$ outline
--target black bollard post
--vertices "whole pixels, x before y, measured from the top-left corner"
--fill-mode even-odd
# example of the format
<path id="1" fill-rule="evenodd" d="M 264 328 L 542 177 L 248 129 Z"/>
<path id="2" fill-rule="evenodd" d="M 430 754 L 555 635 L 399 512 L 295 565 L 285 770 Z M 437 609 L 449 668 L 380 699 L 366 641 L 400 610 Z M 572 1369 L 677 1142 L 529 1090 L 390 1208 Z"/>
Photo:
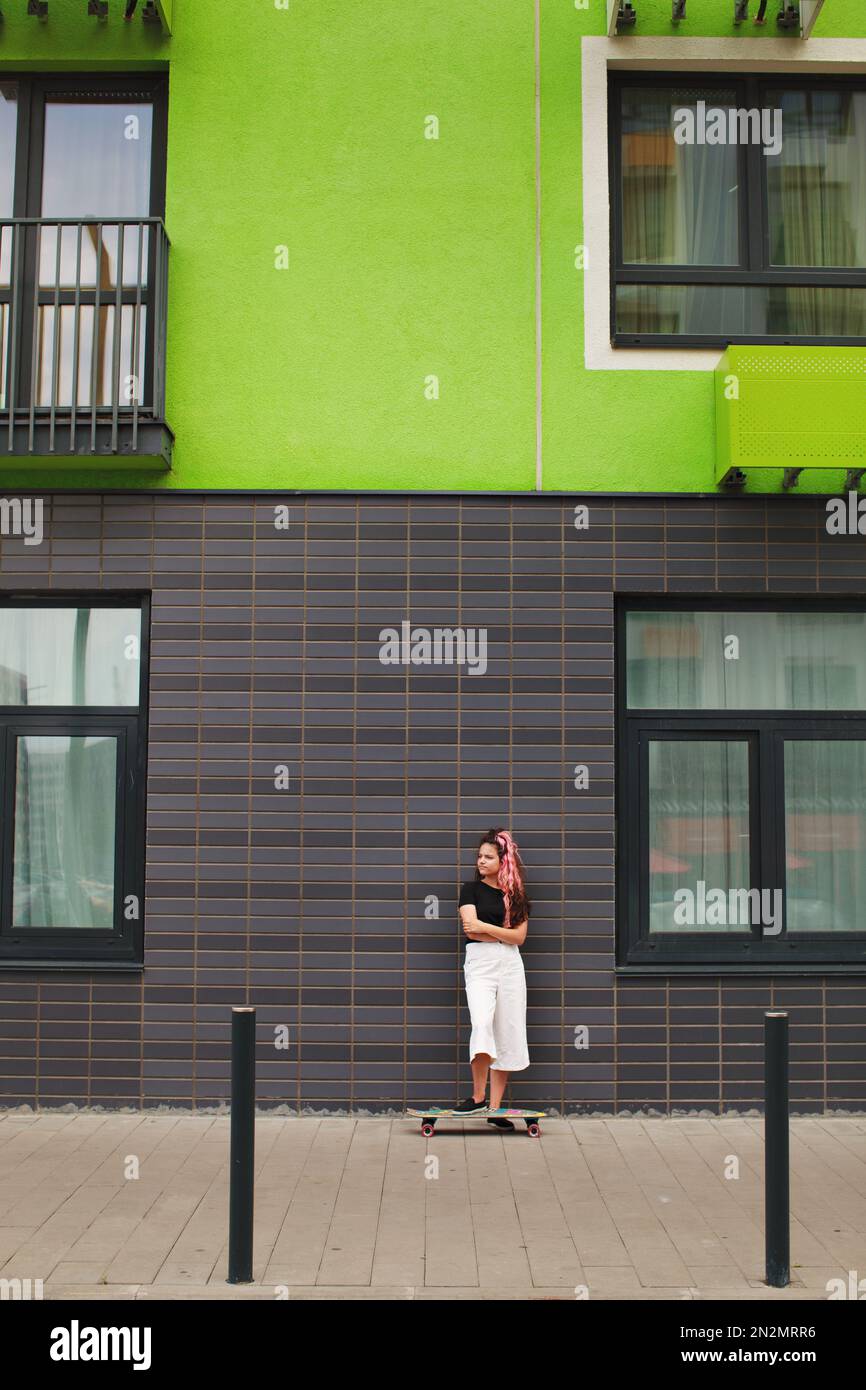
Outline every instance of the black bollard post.
<path id="1" fill-rule="evenodd" d="M 790 1281 L 789 1143 L 788 1046 L 788 1012 L 766 1012 L 765 1017 L 765 1229 L 766 1283 L 773 1287 L 786 1287 Z"/>
<path id="2" fill-rule="evenodd" d="M 230 1179 L 228 1283 L 252 1282 L 254 1181 L 255 1038 L 255 1009 L 251 1007 L 233 1007 L 232 1014 L 231 1059 Z"/>

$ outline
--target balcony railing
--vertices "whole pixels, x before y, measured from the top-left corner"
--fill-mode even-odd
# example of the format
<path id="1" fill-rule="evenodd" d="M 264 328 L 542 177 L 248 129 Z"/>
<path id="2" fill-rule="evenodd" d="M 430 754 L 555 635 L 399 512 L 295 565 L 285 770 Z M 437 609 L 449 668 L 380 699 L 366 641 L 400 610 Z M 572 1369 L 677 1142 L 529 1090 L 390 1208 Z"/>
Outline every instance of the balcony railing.
<path id="1" fill-rule="evenodd" d="M 164 419 L 168 238 L 160 218 L 60 219 L 16 218 L 0 220 L 0 457 L 5 463 L 37 457 L 61 464 L 87 456 L 100 459 L 107 466 L 170 466 L 172 434 Z"/>

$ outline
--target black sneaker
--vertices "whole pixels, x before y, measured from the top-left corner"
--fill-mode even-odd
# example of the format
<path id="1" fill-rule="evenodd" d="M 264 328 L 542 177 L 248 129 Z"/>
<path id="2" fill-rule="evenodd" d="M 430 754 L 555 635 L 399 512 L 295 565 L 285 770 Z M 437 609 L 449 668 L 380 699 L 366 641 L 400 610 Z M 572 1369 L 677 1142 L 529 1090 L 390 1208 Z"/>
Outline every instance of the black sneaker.
<path id="1" fill-rule="evenodd" d="M 486 1113 L 489 1108 L 486 1098 L 479 1102 L 475 1100 L 473 1096 L 470 1096 L 454 1107 L 454 1114 L 479 1114 Z"/>
<path id="2" fill-rule="evenodd" d="M 514 1124 L 509 1120 L 503 1117 L 492 1117 L 487 1119 L 487 1123 L 503 1130 L 514 1130 L 515 1128 Z"/>

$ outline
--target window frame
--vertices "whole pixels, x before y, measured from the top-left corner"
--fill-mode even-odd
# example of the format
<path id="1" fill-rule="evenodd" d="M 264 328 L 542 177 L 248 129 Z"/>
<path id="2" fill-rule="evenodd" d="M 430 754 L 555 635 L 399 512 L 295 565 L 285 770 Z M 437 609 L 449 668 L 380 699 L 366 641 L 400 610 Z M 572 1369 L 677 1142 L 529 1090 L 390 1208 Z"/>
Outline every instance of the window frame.
<path id="1" fill-rule="evenodd" d="M 141 615 L 139 706 L 79 705 L 0 705 L 0 774 L 2 789 L 2 815 L 0 819 L 0 970 L 63 968 L 111 969 L 143 967 L 145 900 L 147 747 L 150 652 L 150 594 L 141 592 L 117 593 L 71 591 L 60 593 L 4 593 L 0 602 L 0 616 L 8 608 L 140 608 Z M 116 785 L 118 797 L 115 830 L 114 925 L 110 930 L 78 927 L 16 928 L 11 926 L 15 827 L 15 740 L 22 735 L 76 735 L 105 734 L 118 738 Z M 123 900 L 133 893 L 138 899 L 138 920 L 126 920 Z"/>
<path id="2" fill-rule="evenodd" d="M 18 91 L 15 180 L 13 192 L 13 217 L 40 217 L 44 145 L 45 103 L 54 94 L 77 97 L 81 100 L 116 95 L 118 102 L 138 96 L 153 103 L 149 216 L 164 218 L 167 151 L 167 110 L 168 72 L 66 73 L 39 73 L 11 68 L 2 72 L 2 81 L 16 84 Z"/>
<path id="3" fill-rule="evenodd" d="M 769 214 L 765 158 L 759 145 L 738 144 L 738 171 L 742 193 L 739 205 L 739 266 L 639 265 L 624 262 L 622 251 L 623 212 L 621 91 L 625 87 L 730 86 L 738 91 L 737 106 L 761 108 L 763 90 L 788 85 L 806 90 L 862 89 L 866 93 L 866 74 L 820 75 L 782 72 L 758 74 L 728 70 L 646 72 L 635 69 L 608 70 L 608 152 L 610 199 L 610 342 L 615 347 L 727 347 L 729 343 L 776 345 L 866 345 L 866 337 L 740 334 L 734 339 L 723 334 L 629 334 L 616 330 L 617 289 L 622 285 L 775 286 L 866 288 L 866 268 L 769 267 Z"/>
<path id="4" fill-rule="evenodd" d="M 166 195 L 168 72 L 68 73 L 35 73 L 13 69 L 2 73 L 2 81 L 17 85 L 16 151 L 13 190 L 13 218 L 41 218 L 44 153 L 45 106 L 52 95 L 85 98 L 116 97 L 118 102 L 138 97 L 153 104 L 149 205 L 147 216 L 164 220 Z M 19 330 L 17 380 L 6 385 L 16 410 L 30 409 L 32 386 L 34 316 L 24 313 Z M 142 391 L 144 399 L 151 398 L 154 319 L 152 299 L 156 273 L 156 241 L 151 234 L 147 253 L 147 290 L 141 297 L 147 311 L 143 347 L 145 370 Z M 21 290 L 24 303 L 31 303 L 38 290 L 37 239 L 32 228 L 25 237 Z M 83 308 L 91 303 L 95 292 L 81 290 L 80 302 Z M 57 299 L 60 305 L 75 303 L 70 291 L 62 291 Z M 133 291 L 121 289 L 121 304 L 135 303 Z M 102 219 L 95 215 L 90 222 L 113 226 L 111 214 Z M 34 405 L 36 416 L 50 414 L 51 406 Z M 90 413 L 91 407 L 72 404 L 72 412 Z M 46 290 L 46 303 L 54 302 L 54 292 Z M 96 408 L 102 414 L 109 408 L 103 405 Z"/>
<path id="5" fill-rule="evenodd" d="M 755 888 L 785 888 L 784 740 L 855 739 L 866 743 L 866 711 L 627 709 L 626 620 L 635 611 L 696 611 L 821 612 L 866 612 L 866 602 L 858 599 L 823 599 L 814 595 L 782 598 L 723 595 L 666 596 L 644 594 L 617 598 L 615 625 L 616 721 L 615 746 L 616 883 L 617 971 L 624 973 L 866 974 L 866 924 L 862 932 L 788 933 L 785 919 L 787 892 L 783 892 L 783 924 L 780 936 L 765 939 L 758 925 L 746 931 L 700 929 L 650 935 L 648 919 L 648 744 L 654 735 L 667 742 L 679 737 L 755 741 L 749 764 L 750 855 Z"/>

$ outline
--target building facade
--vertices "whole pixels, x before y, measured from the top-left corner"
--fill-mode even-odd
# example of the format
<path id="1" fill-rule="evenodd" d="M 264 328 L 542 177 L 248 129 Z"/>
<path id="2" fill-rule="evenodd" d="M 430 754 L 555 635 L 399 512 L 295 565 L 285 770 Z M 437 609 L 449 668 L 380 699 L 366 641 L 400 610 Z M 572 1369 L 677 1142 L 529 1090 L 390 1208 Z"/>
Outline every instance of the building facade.
<path id="1" fill-rule="evenodd" d="M 466 1094 L 469 1034 L 456 899 L 483 830 L 506 823 L 523 849 L 534 908 L 525 947 L 531 1068 L 511 1077 L 510 1099 L 566 1111 L 748 1109 L 763 1103 L 763 1011 L 789 1010 L 792 1104 L 801 1111 L 862 1109 L 866 1100 L 866 572 L 859 488 L 866 454 L 866 19 L 855 0 L 613 4 L 567 1 L 250 0 L 248 5 L 7 3 L 0 38 L 0 466 L 0 786 L 0 1105 L 211 1106 L 227 1100 L 231 1005 L 256 1005 L 258 1101 L 295 1110 L 386 1112 Z"/>

